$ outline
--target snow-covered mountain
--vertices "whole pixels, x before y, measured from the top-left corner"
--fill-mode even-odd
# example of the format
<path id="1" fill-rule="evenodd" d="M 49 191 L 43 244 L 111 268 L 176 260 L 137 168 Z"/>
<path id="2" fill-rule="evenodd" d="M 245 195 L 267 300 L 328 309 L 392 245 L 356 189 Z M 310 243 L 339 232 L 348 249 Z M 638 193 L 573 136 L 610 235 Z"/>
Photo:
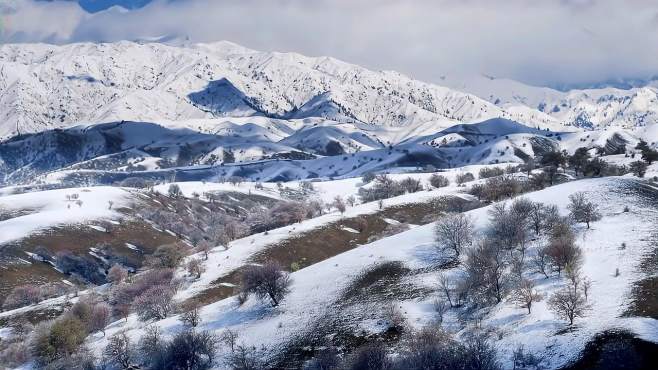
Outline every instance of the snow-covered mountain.
<path id="1" fill-rule="evenodd" d="M 58 46 L 41 44 L 3 45 L 0 49 L 0 137 L 80 124 L 127 120 L 151 122 L 176 121 L 199 118 L 252 116 L 259 115 L 281 118 L 323 117 L 342 122 L 358 122 L 376 125 L 403 126 L 433 122 L 440 129 L 458 122 L 469 123 L 497 117 L 514 119 L 528 125 L 555 128 L 556 121 L 543 114 L 515 114 L 473 95 L 412 79 L 395 72 L 376 72 L 328 57 L 312 58 L 293 53 L 258 52 L 226 42 L 185 46 L 172 46 L 156 43 L 117 42 L 101 44 L 87 43 Z"/>
<path id="2" fill-rule="evenodd" d="M 481 76 L 471 76 L 466 78 L 446 77 L 443 81 L 446 85 L 458 90 L 472 93 L 500 107 L 523 122 L 523 117 L 530 119 L 547 116 L 564 125 L 587 129 L 617 126 L 628 128 L 658 123 L 658 89 L 654 81 L 645 86 L 626 89 L 608 87 L 595 89 L 573 90 L 565 92 L 545 87 L 530 86 L 513 80 Z"/>

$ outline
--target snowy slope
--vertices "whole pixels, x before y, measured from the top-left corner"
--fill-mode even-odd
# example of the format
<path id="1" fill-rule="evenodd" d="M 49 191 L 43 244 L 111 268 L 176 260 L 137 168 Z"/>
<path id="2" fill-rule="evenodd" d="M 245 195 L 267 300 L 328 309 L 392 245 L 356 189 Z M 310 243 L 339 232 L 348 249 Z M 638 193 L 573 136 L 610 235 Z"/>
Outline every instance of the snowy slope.
<path id="1" fill-rule="evenodd" d="M 628 90 L 608 87 L 595 89 L 573 90 L 565 92 L 545 87 L 530 86 L 513 80 L 483 76 L 458 77 L 448 76 L 442 81 L 446 86 L 474 94 L 495 104 L 508 112 L 522 122 L 530 119 L 560 122 L 565 125 L 589 129 L 616 126 L 630 128 L 649 125 L 658 122 L 658 89 L 654 86 L 635 87 Z"/>
<path id="2" fill-rule="evenodd" d="M 126 120 L 158 122 L 166 120 L 176 121 L 208 117 L 245 116 L 262 115 L 291 118 L 323 117 L 342 122 L 360 122 L 379 125 L 400 126 L 418 125 L 430 121 L 456 120 L 469 123 L 495 117 L 522 118 L 522 122 L 533 126 L 550 124 L 546 119 L 511 115 L 503 109 L 473 95 L 414 80 L 395 72 L 376 72 L 328 57 L 307 57 L 293 53 L 269 53 L 253 51 L 227 42 L 186 46 L 172 46 L 156 43 L 117 42 L 100 44 L 84 43 L 59 46 L 40 44 L 4 45 L 0 47 L 0 131 L 0 137 L 87 122 L 104 122 Z"/>
<path id="3" fill-rule="evenodd" d="M 512 367 L 508 361 L 512 350 L 522 343 L 528 351 L 543 355 L 546 368 L 557 368 L 576 358 L 588 340 L 601 331 L 613 328 L 627 328 L 646 340 L 657 342 L 658 322 L 650 318 L 621 317 L 625 310 L 632 283 L 642 277 L 636 269 L 642 257 L 651 250 L 652 245 L 646 238 L 654 229 L 643 220 L 657 218 L 658 212 L 633 190 L 638 184 L 631 180 L 607 178 L 584 180 L 563 184 L 523 196 L 529 199 L 557 205 L 564 215 L 569 195 L 577 191 L 585 191 L 602 207 L 603 219 L 589 230 L 579 227 L 577 242 L 584 251 L 583 273 L 593 281 L 589 300 L 593 306 L 586 319 L 578 320 L 574 330 L 562 331 L 567 324 L 549 312 L 545 299 L 536 303 L 531 314 L 507 301 L 495 306 L 483 320 L 482 326 L 496 330 L 495 345 L 507 369 Z M 272 309 L 253 299 L 239 307 L 233 297 L 203 307 L 201 329 L 219 333 L 228 328 L 239 332 L 239 343 L 251 346 L 264 346 L 272 353 L 283 348 L 286 342 L 314 327 L 334 307 L 344 291 L 362 270 L 388 262 L 398 262 L 418 273 L 406 283 L 431 288 L 437 293 L 396 302 L 410 325 L 419 327 L 431 324 L 434 316 L 432 303 L 438 294 L 436 287 L 437 272 L 432 270 L 434 248 L 433 226 L 429 224 L 362 246 L 291 274 L 293 282 L 290 293 L 279 307 Z M 136 341 L 148 324 L 139 322 L 133 314 L 126 322 L 118 321 L 110 325 L 105 338 L 98 334 L 88 338 L 88 345 L 99 353 L 112 333 L 124 330 Z M 377 333 L 378 304 L 369 304 L 365 296 L 363 305 L 351 306 L 353 317 L 373 317 L 370 323 L 353 323 L 363 331 Z M 209 264 L 213 265 L 225 255 L 238 256 L 268 242 L 266 236 L 260 236 L 253 242 L 238 243 L 225 252 L 218 251 Z M 566 283 L 556 277 L 546 278 L 528 270 L 526 277 L 535 281 L 541 294 L 546 297 Z M 184 329 L 176 316 L 154 323 L 163 329 L 167 336 Z M 488 221 L 488 207 L 468 212 L 475 219 L 478 230 L 484 228 Z M 449 313 L 444 324 L 451 330 L 460 330 Z M 199 289 L 194 284 L 179 294 L 183 297 Z M 631 247 L 622 252 L 618 248 L 624 241 Z M 622 208 L 630 203 L 632 211 L 628 213 L 621 212 Z M 620 268 L 622 275 L 614 277 L 614 268 Z M 280 236 L 270 236 L 274 240 Z"/>

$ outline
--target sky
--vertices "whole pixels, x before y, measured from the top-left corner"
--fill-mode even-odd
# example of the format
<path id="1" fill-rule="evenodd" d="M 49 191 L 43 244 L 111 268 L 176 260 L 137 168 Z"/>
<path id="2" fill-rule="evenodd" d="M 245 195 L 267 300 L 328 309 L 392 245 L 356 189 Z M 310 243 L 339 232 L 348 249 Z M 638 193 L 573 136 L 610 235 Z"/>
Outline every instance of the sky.
<path id="1" fill-rule="evenodd" d="M 231 41 L 253 49 L 268 51 L 292 51 L 311 56 L 327 55 L 374 69 L 396 70 L 418 79 L 440 83 L 442 76 L 466 76 L 479 74 L 516 79 L 529 84 L 548 86 L 583 85 L 612 80 L 649 78 L 658 75 L 658 1 L 652 0 L 79 0 L 0 0 L 0 41 L 7 43 L 28 42 L 68 43 L 72 42 L 132 40 L 163 36 L 187 37 L 194 42 Z"/>

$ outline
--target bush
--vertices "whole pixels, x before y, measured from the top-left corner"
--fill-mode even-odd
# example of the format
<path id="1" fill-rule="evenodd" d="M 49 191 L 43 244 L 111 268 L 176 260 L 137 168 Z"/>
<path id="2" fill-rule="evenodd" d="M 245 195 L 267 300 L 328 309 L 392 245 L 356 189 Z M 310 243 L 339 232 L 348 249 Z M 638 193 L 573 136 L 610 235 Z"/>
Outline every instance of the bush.
<path id="1" fill-rule="evenodd" d="M 158 269 L 156 268 L 137 275 L 132 283 L 125 283 L 115 286 L 111 292 L 111 297 L 110 302 L 115 307 L 115 311 L 119 307 L 132 305 L 135 298 L 149 289 L 156 286 L 172 286 L 173 270 L 169 269 Z"/>
<path id="2" fill-rule="evenodd" d="M 32 285 L 23 285 L 13 288 L 12 290 L 8 295 L 5 300 L 2 307 L 6 310 L 9 310 L 38 303 L 41 299 L 41 290 L 38 286 Z"/>
<path id="3" fill-rule="evenodd" d="M 87 334 L 84 324 L 79 320 L 69 315 L 65 315 L 52 323 L 46 323 L 38 326 L 36 330 L 31 344 L 32 352 L 39 363 L 44 364 L 48 364 L 71 355 L 76 352 L 84 340 Z"/>
<path id="4" fill-rule="evenodd" d="M 645 176 L 648 166 L 646 162 L 642 161 L 635 161 L 629 164 L 630 168 L 630 169 L 633 174 L 638 177 L 642 178 Z"/>
<path id="5" fill-rule="evenodd" d="M 502 168 L 494 167 L 484 167 L 480 169 L 479 174 L 479 178 L 482 179 L 498 176 L 505 174 L 505 172 Z"/>
<path id="6" fill-rule="evenodd" d="M 392 368 L 392 363 L 387 354 L 382 344 L 374 343 L 362 347 L 356 350 L 356 351 L 350 358 L 345 368 L 351 370 L 372 370 L 379 369 L 384 370 Z"/>
<path id="7" fill-rule="evenodd" d="M 94 260 L 89 259 L 72 254 L 70 251 L 63 251 L 57 254 L 55 262 L 56 265 L 64 274 L 77 275 L 85 279 L 94 284 L 99 285 L 104 284 L 106 281 L 105 275 L 100 271 L 104 271 L 99 264 Z"/>
<path id="8" fill-rule="evenodd" d="M 436 188 L 438 188 L 445 187 L 449 185 L 449 181 L 448 178 L 442 175 L 437 174 L 433 174 L 429 179 L 429 181 L 430 185 Z"/>
<path id="9" fill-rule="evenodd" d="M 156 268 L 169 268 L 173 269 L 177 268 L 185 256 L 184 247 L 178 244 L 166 244 L 168 245 L 163 245 L 157 248 L 155 252 L 149 257 L 149 265 Z"/>
<path id="10" fill-rule="evenodd" d="M 166 348 L 165 361 L 167 368 L 174 369 L 201 370 L 212 368 L 215 358 L 215 353 L 218 342 L 217 338 L 213 335 L 206 331 L 198 332 L 187 330 L 176 335 Z"/>
<path id="11" fill-rule="evenodd" d="M 171 184 L 168 189 L 168 195 L 172 198 L 178 198 L 182 196 L 182 190 L 181 190 L 179 185 L 177 184 Z"/>
<path id="12" fill-rule="evenodd" d="M 31 359 L 30 352 L 29 348 L 26 343 L 21 341 L 17 341 L 8 344 L 4 349 L 0 350 L 0 363 L 9 368 L 18 367 L 26 363 Z"/>
<path id="13" fill-rule="evenodd" d="M 456 181 L 458 185 L 461 185 L 467 182 L 469 182 L 475 180 L 475 178 L 473 174 L 469 172 L 465 172 L 467 173 L 461 173 L 456 176 Z"/>
<path id="14" fill-rule="evenodd" d="M 118 264 L 114 264 L 108 271 L 107 278 L 111 283 L 117 284 L 121 283 L 126 279 L 128 275 L 128 271 L 120 265 Z"/>

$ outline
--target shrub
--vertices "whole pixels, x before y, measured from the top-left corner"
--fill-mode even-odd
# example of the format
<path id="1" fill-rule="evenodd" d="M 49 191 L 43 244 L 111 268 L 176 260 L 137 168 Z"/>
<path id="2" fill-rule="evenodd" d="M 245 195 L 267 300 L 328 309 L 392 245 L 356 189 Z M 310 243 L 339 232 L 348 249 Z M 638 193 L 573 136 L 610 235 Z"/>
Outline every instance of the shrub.
<path id="1" fill-rule="evenodd" d="M 505 172 L 502 168 L 496 167 L 484 167 L 480 169 L 479 174 L 479 178 L 482 179 L 498 176 L 505 174 Z"/>
<path id="2" fill-rule="evenodd" d="M 76 352 L 84 340 L 87 334 L 84 323 L 70 315 L 65 315 L 50 324 L 46 323 L 38 326 L 35 332 L 31 346 L 33 354 L 39 363 L 43 364 L 47 364 L 71 355 Z"/>
<path id="3" fill-rule="evenodd" d="M 126 279 L 128 275 L 128 271 L 120 265 L 118 264 L 114 264 L 108 271 L 107 278 L 111 283 L 117 284 L 121 283 Z"/>
<path id="4" fill-rule="evenodd" d="M 170 184 L 169 188 L 168 189 L 168 195 L 172 198 L 178 198 L 182 196 L 182 190 L 181 190 L 179 185 L 177 184 Z"/>
<path id="5" fill-rule="evenodd" d="M 6 310 L 9 310 L 38 303 L 41 299 L 41 291 L 39 287 L 34 285 L 23 285 L 13 288 L 12 290 L 8 295 L 5 300 L 2 307 Z"/>
<path id="6" fill-rule="evenodd" d="M 215 359 L 215 353 L 218 342 L 217 338 L 213 335 L 206 331 L 198 332 L 187 330 L 176 335 L 166 347 L 165 361 L 168 368 L 177 369 L 202 370 L 211 368 Z"/>
<path id="7" fill-rule="evenodd" d="M 430 185 L 436 188 L 438 188 L 445 187 L 449 185 L 449 181 L 448 178 L 442 175 L 437 174 L 433 174 L 429 179 L 429 181 Z"/>
<path id="8" fill-rule="evenodd" d="M 467 182 L 469 182 L 475 180 L 475 178 L 473 174 L 469 172 L 465 172 L 467 173 L 461 173 L 456 176 L 456 181 L 458 185 L 461 185 Z"/>
<path id="9" fill-rule="evenodd" d="M 156 268 L 170 268 L 172 269 L 177 268 L 185 256 L 184 247 L 178 244 L 166 244 L 168 245 L 163 245 L 157 248 L 155 252 L 149 257 L 149 265 Z"/>

